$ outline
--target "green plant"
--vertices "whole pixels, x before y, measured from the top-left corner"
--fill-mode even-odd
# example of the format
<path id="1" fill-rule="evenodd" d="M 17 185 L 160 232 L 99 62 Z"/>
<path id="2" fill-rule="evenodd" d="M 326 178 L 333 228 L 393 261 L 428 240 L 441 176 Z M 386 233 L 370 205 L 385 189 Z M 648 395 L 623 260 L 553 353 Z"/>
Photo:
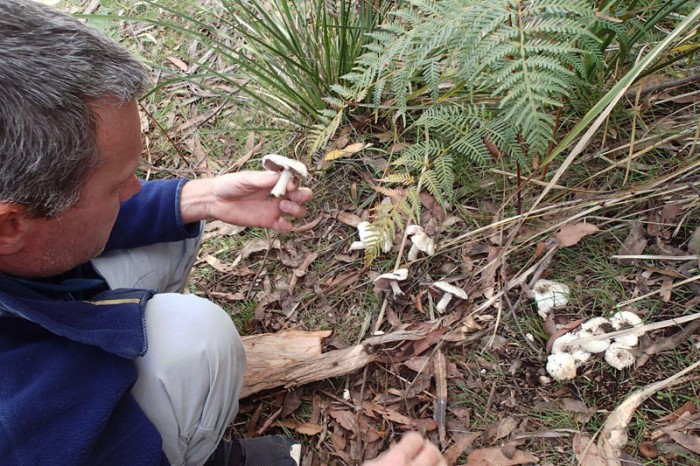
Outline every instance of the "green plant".
<path id="1" fill-rule="evenodd" d="M 210 24 L 176 8 L 159 6 L 156 2 L 147 2 L 170 13 L 178 22 L 163 20 L 155 21 L 158 25 L 186 32 L 201 41 L 207 51 L 212 51 L 227 65 L 228 71 L 213 68 L 202 60 L 202 74 L 182 78 L 201 83 L 209 78 L 215 78 L 242 92 L 252 103 L 266 109 L 273 116 L 289 123 L 304 126 L 311 123 L 328 122 L 322 112 L 327 105 L 324 97 L 333 95 L 333 85 L 339 82 L 341 76 L 349 72 L 366 39 L 366 35 L 382 18 L 387 2 L 353 2 L 349 0 L 328 1 L 276 0 L 265 2 L 258 0 L 224 0 L 217 24 Z"/>
<path id="2" fill-rule="evenodd" d="M 583 70 L 583 57 L 590 54 L 578 46 L 583 37 L 596 40 L 587 29 L 593 17 L 593 9 L 585 1 L 543 0 L 528 2 L 516 0 L 442 1 L 412 0 L 392 14 L 396 19 L 370 34 L 375 42 L 367 46 L 368 52 L 360 57 L 356 70 L 345 77 L 352 85 L 352 89 L 345 89 L 346 97 L 361 96 L 370 90 L 374 106 L 381 106 L 388 93 L 393 107 L 406 116 L 414 104 L 419 109 L 451 104 L 454 110 L 464 109 L 467 115 L 481 111 L 473 106 L 478 103 L 488 104 L 492 118 L 508 124 L 518 132 L 532 154 L 544 154 L 552 137 L 555 121 L 550 111 L 562 106 L 562 99 L 579 80 Z"/>

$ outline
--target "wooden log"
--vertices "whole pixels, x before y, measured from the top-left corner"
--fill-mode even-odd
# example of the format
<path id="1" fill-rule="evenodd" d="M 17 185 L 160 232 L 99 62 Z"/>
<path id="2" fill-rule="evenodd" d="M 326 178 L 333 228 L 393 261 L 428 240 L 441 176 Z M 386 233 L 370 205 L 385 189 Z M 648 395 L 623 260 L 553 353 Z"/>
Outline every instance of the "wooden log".
<path id="1" fill-rule="evenodd" d="M 322 340 L 330 335 L 331 331 L 305 332 L 291 330 L 276 333 L 249 336 L 242 339 L 246 351 L 247 365 L 241 398 L 269 389 L 280 387 L 290 388 L 308 383 L 351 373 L 373 361 L 377 358 L 368 352 L 362 344 L 339 350 L 330 351 L 326 353 L 322 353 Z"/>

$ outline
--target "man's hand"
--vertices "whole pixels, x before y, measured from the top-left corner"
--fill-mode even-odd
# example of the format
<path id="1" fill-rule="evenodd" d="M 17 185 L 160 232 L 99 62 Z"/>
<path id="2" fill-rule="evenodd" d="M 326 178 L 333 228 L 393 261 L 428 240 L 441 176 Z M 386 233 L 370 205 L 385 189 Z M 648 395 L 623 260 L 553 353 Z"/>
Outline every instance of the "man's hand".
<path id="1" fill-rule="evenodd" d="M 181 213 L 184 224 L 206 219 L 217 219 L 233 225 L 270 228 L 283 233 L 291 231 L 292 227 L 291 221 L 284 217 L 303 217 L 306 213 L 305 203 L 311 199 L 314 193 L 308 188 L 300 188 L 297 179 L 292 179 L 289 183 L 286 196 L 279 199 L 271 196 L 270 192 L 279 177 L 278 173 L 271 172 L 246 171 L 205 179 L 193 180 L 186 183 L 183 188 L 181 198 Z"/>

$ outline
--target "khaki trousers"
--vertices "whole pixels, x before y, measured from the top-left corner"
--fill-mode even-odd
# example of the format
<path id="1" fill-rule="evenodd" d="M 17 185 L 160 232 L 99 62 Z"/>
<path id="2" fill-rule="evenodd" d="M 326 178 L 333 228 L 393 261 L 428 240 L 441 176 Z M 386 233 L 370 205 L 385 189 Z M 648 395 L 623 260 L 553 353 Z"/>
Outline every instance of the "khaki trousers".
<path id="1" fill-rule="evenodd" d="M 135 361 L 139 377 L 131 392 L 138 403 L 160 432 L 163 439 L 163 450 L 172 465 L 201 465 L 209 458 L 222 438 L 226 427 L 232 422 L 238 410 L 238 402 L 245 370 L 245 352 L 239 335 L 230 317 L 222 308 L 203 298 L 181 294 L 199 247 L 200 238 L 179 242 L 165 243 L 129 250 L 110 251 L 92 261 L 95 266 L 112 288 L 137 288 L 158 289 L 159 293 L 149 300 L 145 309 L 145 322 L 148 347 L 147 353 Z"/>

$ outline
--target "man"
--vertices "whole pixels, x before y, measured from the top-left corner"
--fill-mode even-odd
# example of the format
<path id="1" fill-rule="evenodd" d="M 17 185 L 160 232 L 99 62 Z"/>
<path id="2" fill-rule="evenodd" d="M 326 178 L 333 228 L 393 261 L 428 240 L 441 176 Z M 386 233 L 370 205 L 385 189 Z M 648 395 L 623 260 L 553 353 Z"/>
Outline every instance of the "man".
<path id="1" fill-rule="evenodd" d="M 142 182 L 133 175 L 141 153 L 140 121 L 135 100 L 148 83 L 144 68 L 117 44 L 66 15 L 28 0 L 0 0 L 0 374 L 0 456 L 3 464 L 113 464 L 118 465 L 189 464 L 292 465 L 291 440 L 278 436 L 236 441 L 222 441 L 224 431 L 237 412 L 246 358 L 237 332 L 226 312 L 206 299 L 180 294 L 199 245 L 202 220 L 213 218 L 237 225 L 271 228 L 284 233 L 291 231 L 290 218 L 303 216 L 313 193 L 292 180 L 283 200 L 268 195 L 280 175 L 268 172 L 243 172 L 209 179 Z M 417 435 L 410 435 L 373 465 L 440 464 L 439 452 Z"/>

